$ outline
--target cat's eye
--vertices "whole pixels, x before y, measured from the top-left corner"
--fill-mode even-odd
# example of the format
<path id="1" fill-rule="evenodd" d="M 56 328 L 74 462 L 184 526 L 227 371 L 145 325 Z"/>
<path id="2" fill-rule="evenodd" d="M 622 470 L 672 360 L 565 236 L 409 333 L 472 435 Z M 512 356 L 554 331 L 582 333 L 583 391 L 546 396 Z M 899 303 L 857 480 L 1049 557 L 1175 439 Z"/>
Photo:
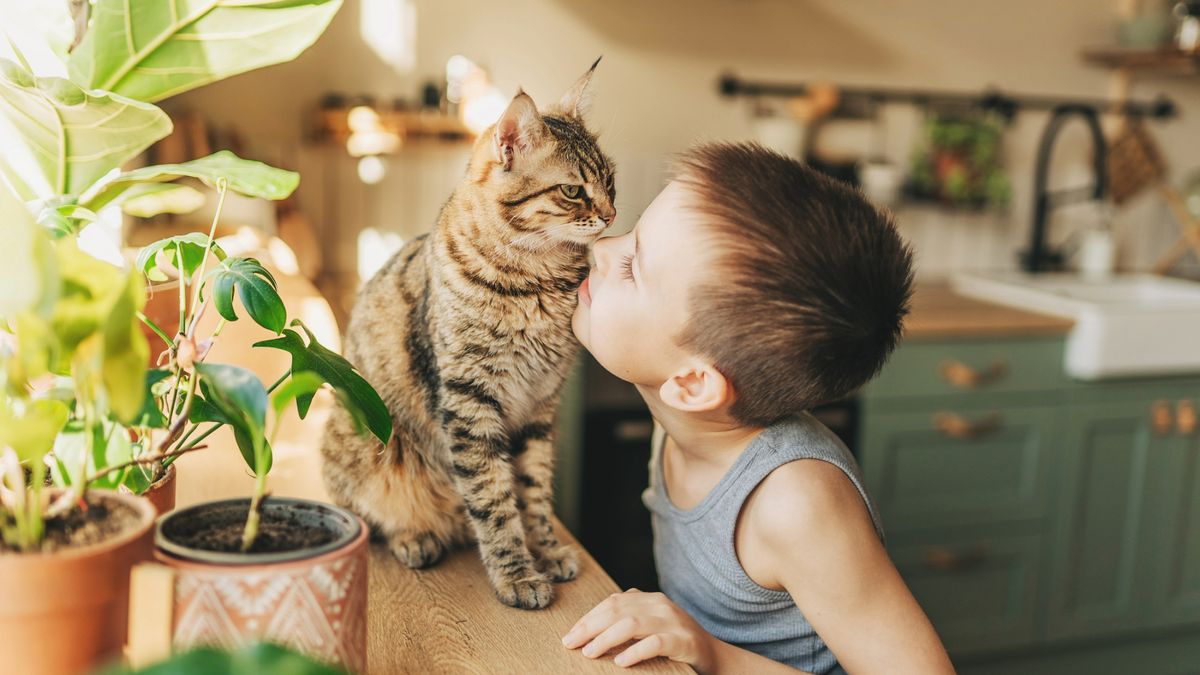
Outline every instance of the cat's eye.
<path id="1" fill-rule="evenodd" d="M 560 189 L 564 196 L 571 200 L 577 199 L 580 197 L 583 191 L 581 186 L 576 185 L 562 184 Z"/>

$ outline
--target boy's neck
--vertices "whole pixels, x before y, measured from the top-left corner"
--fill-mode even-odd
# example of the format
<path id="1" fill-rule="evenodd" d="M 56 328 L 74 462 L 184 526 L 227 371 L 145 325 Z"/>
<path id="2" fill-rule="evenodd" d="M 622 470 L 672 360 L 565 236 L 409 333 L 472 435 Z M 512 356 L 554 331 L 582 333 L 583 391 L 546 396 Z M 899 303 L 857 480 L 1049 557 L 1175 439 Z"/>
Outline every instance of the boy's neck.
<path id="1" fill-rule="evenodd" d="M 638 389 L 646 402 L 654 419 L 662 426 L 685 460 L 699 464 L 729 466 L 754 438 L 762 432 L 761 428 L 742 425 L 723 412 L 708 414 L 689 413 L 677 410 L 663 403 L 659 397 L 656 388 L 638 385 Z"/>

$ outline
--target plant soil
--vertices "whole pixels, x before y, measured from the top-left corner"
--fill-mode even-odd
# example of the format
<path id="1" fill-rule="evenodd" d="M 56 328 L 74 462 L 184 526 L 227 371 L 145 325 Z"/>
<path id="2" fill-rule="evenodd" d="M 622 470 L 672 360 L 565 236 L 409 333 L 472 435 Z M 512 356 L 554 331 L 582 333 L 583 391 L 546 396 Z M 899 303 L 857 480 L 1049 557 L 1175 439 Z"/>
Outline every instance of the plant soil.
<path id="1" fill-rule="evenodd" d="M 68 513 L 45 521 L 45 534 L 41 548 L 41 553 L 50 553 L 60 550 L 81 547 L 99 543 L 117 536 L 136 527 L 140 520 L 140 512 L 119 501 L 88 494 L 85 508 L 73 508 Z M 0 553 L 19 552 L 0 540 Z"/>
<path id="2" fill-rule="evenodd" d="M 232 553 L 241 551 L 242 537 L 248 510 L 229 509 L 216 512 L 199 512 L 175 523 L 167 535 L 171 541 L 189 548 L 208 551 Z M 337 532 L 304 521 L 296 510 L 305 507 L 294 506 L 285 511 L 265 508 L 261 514 L 257 536 L 249 553 L 272 553 L 287 552 L 322 546 L 337 538 Z"/>

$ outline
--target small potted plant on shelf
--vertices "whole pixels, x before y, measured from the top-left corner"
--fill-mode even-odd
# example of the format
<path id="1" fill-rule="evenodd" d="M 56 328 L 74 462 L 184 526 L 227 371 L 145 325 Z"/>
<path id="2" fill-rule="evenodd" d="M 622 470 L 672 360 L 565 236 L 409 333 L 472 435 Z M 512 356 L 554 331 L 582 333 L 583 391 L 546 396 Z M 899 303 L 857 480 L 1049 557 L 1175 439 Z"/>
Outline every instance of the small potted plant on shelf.
<path id="1" fill-rule="evenodd" d="M 198 340 L 195 325 L 210 303 L 227 320 L 235 320 L 234 297 L 254 321 L 269 328 L 305 359 L 326 357 L 314 339 L 294 347 L 271 275 L 253 259 L 228 257 L 213 241 L 214 230 L 162 240 L 143 250 L 134 269 L 97 259 L 80 249 L 77 235 L 103 213 L 149 193 L 180 189 L 172 181 L 187 176 L 210 184 L 223 197 L 229 189 L 251 197 L 282 199 L 295 189 L 299 176 L 222 152 L 195 161 L 120 172 L 120 166 L 172 131 L 169 117 L 152 102 L 240 72 L 294 58 L 322 33 L 341 1 L 208 3 L 184 17 L 163 17 L 155 0 L 104 0 L 70 4 L 86 14 L 74 25 L 62 0 L 38 8 L 52 18 L 38 23 L 53 32 L 76 25 L 86 29 L 74 50 L 66 51 L 79 35 L 46 35 L 42 51 L 59 60 L 61 75 L 37 74 L 17 45 L 38 39 L 35 31 L 6 15 L 0 29 L 16 59 L 0 59 L 0 216 L 0 354 L 0 599 L 0 653 L 21 673 L 78 673 L 120 654 L 126 635 L 130 567 L 152 556 L 153 505 L 139 495 L 169 484 L 173 460 L 203 447 L 200 423 L 230 424 L 259 479 L 243 540 L 252 553 L 256 529 L 270 529 L 264 481 L 270 460 L 269 438 L 241 433 L 259 418 L 225 406 L 249 386 L 239 368 L 204 363 L 208 348 L 221 330 Z M 287 375 L 274 385 L 305 410 L 315 388 L 330 378 L 339 392 L 358 385 L 356 404 L 370 388 L 344 362 Z M 179 330 L 167 333 L 143 315 L 149 283 L 173 283 L 179 299 Z M 390 434 L 390 418 L 380 422 L 377 395 L 360 414 L 382 438 Z M 230 21 L 257 34 L 254 46 L 218 38 Z M 140 325 L 149 325 L 165 347 L 156 364 Z"/>
<path id="2" fill-rule="evenodd" d="M 933 201 L 960 208 L 1001 208 L 1009 202 L 1011 186 L 1003 167 L 1001 149 L 1003 122 L 995 116 L 982 113 L 966 113 L 958 115 L 932 115 L 924 125 L 924 142 L 912 155 L 909 192 L 915 199 Z"/>

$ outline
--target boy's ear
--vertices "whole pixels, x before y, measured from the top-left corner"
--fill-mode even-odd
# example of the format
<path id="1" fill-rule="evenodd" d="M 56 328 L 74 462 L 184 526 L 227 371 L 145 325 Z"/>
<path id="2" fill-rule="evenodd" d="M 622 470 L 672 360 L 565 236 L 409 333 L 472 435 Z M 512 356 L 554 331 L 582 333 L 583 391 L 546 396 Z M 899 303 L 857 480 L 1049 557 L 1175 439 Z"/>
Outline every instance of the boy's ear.
<path id="1" fill-rule="evenodd" d="M 563 96 L 556 106 L 563 114 L 577 118 L 582 118 L 587 112 L 590 107 L 591 99 L 588 89 L 593 74 L 602 57 L 598 57 L 592 65 Z"/>
<path id="2" fill-rule="evenodd" d="M 531 97 L 520 89 L 495 125 L 493 138 L 496 161 L 502 165 L 505 171 L 510 171 L 518 157 L 528 153 L 544 139 L 548 131 Z"/>
<path id="3" fill-rule="evenodd" d="M 716 410 L 726 406 L 733 401 L 733 390 L 730 382 L 715 368 L 709 364 L 693 362 L 670 377 L 660 386 L 659 395 L 663 402 L 674 409 L 684 412 L 706 412 Z"/>

